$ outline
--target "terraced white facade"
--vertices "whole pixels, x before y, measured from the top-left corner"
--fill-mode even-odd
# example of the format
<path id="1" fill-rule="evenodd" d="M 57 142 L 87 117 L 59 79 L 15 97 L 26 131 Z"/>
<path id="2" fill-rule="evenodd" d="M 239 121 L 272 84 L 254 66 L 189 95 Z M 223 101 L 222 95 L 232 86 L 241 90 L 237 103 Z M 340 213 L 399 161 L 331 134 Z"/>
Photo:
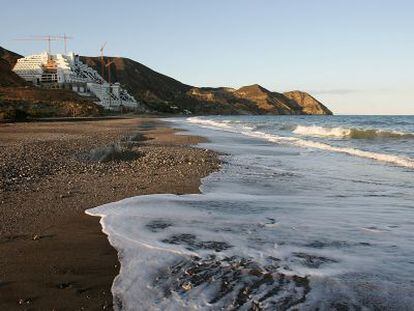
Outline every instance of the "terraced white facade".
<path id="1" fill-rule="evenodd" d="M 73 53 L 66 54 L 50 54 L 45 52 L 40 54 L 25 57 L 18 60 L 13 70 L 17 74 L 24 79 L 40 87 L 57 88 L 69 88 L 81 95 L 86 96 L 94 96 L 99 100 L 97 103 L 110 110 L 119 110 L 123 107 L 135 110 L 140 109 L 141 105 L 124 89 L 117 83 L 111 84 L 107 83 L 97 71 L 80 61 L 78 56 Z"/>

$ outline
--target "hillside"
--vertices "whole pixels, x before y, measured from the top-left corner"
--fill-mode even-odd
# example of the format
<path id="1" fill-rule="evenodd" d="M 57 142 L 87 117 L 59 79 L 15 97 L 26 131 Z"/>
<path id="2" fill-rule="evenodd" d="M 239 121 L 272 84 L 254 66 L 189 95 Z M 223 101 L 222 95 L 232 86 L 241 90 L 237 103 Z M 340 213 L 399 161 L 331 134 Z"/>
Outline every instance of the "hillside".
<path id="1" fill-rule="evenodd" d="M 54 117 L 68 117 L 91 116 L 101 115 L 103 111 L 101 107 L 94 103 L 90 100 L 80 96 L 70 90 L 61 90 L 43 89 L 35 87 L 21 78 L 11 70 L 21 55 L 15 53 L 0 47 L 0 120 L 24 120 L 29 118 Z"/>
<path id="2" fill-rule="evenodd" d="M 115 57 L 104 57 L 105 63 L 113 62 L 110 66 L 111 82 L 117 81 L 132 95 L 152 112 L 169 113 L 218 114 L 271 114 L 278 115 L 315 114 L 333 114 L 330 110 L 315 98 L 305 92 L 297 91 L 283 93 L 273 92 L 257 84 L 242 87 L 237 89 L 222 87 L 218 88 L 196 87 L 182 83 L 172 78 L 157 72 L 142 64 L 127 58 Z M 8 102 L 17 103 L 17 99 L 30 105 L 34 102 L 32 98 L 36 98 L 35 102 L 54 103 L 63 102 L 61 95 L 50 90 L 42 90 L 33 87 L 15 74 L 11 70 L 16 62 L 21 56 L 17 54 L 0 47 L 0 87 L 10 87 L 7 90 Z M 101 72 L 101 61 L 99 57 L 90 57 L 82 56 L 81 60 L 99 72 Z M 72 96 L 69 102 L 87 105 L 94 105 L 91 101 L 76 97 L 74 93 L 66 90 L 65 97 Z M 13 87 L 22 87 L 30 88 L 30 92 L 22 92 L 21 89 L 16 88 L 16 94 L 13 95 Z M 0 101 L 5 106 L 4 96 L 0 95 Z M 103 76 L 108 80 L 108 70 L 106 69 Z M 85 113 L 89 109 L 84 110 L 80 109 L 79 113 Z"/>
<path id="3" fill-rule="evenodd" d="M 69 90 L 57 89 L 43 89 L 31 87 L 0 87 L 0 120 L 23 120 L 33 118 L 58 117 L 75 117 L 98 116 L 102 115 L 103 111 L 102 107 L 83 97 Z"/>
<path id="4" fill-rule="evenodd" d="M 317 115 L 324 114 L 332 114 L 332 113 L 329 109 L 316 99 L 309 94 L 304 92 L 299 91 L 295 90 L 297 91 L 285 92 L 283 95 L 288 98 L 292 100 L 302 107 L 302 111 L 306 114 L 319 114 Z"/>
<path id="5" fill-rule="evenodd" d="M 191 87 L 180 82 L 174 79 L 154 71 L 146 66 L 127 58 L 113 57 L 104 57 L 105 63 L 114 62 L 110 65 L 111 81 L 118 81 L 131 94 L 138 100 L 156 110 L 162 109 L 163 104 L 172 103 L 185 94 Z M 108 81 L 108 72 L 106 68 L 103 76 L 101 72 L 101 59 L 98 57 L 80 57 L 83 62 L 96 70 Z M 165 107 L 169 107 L 167 104 Z"/>
<path id="6" fill-rule="evenodd" d="M 180 113 L 187 111 L 196 114 L 278 114 L 284 115 L 309 114 L 332 114 L 332 112 L 321 103 L 310 95 L 306 93 L 298 91 L 283 93 L 272 92 L 257 84 L 236 89 L 222 87 L 218 88 L 196 87 L 184 84 L 174 79 L 154 71 L 146 66 L 127 58 L 115 57 L 104 57 L 105 63 L 114 62 L 110 65 L 111 75 L 111 80 L 120 82 L 134 97 L 156 112 Z M 101 61 L 99 57 L 92 57 L 82 56 L 81 60 L 101 73 Z M 108 73 L 105 69 L 104 77 L 108 79 Z"/>
<path id="7" fill-rule="evenodd" d="M 17 59 L 22 58 L 23 56 L 3 48 L 3 47 L 0 46 L 0 59 L 4 60 L 10 67 L 11 68 L 14 66 L 17 61 Z"/>
<path id="8" fill-rule="evenodd" d="M 20 55 L 0 47 L 0 86 L 21 86 L 28 85 L 26 81 L 22 79 L 11 70 L 15 64 L 18 58 L 23 57 Z"/>

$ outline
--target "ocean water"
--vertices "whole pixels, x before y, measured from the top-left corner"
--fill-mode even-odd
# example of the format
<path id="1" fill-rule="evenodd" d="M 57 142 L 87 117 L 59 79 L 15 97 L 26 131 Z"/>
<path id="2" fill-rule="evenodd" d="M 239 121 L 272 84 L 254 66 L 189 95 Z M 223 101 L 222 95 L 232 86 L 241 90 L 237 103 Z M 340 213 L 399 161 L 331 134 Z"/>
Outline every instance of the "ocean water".
<path id="1" fill-rule="evenodd" d="M 87 211 L 91 215 L 101 216 L 101 223 L 111 243 L 119 252 L 121 270 L 112 287 L 116 309 L 131 310 L 414 310 L 414 116 L 209 116 L 171 119 L 175 126 L 208 138 L 210 142 L 200 146 L 219 151 L 222 155 L 222 169 L 204 179 L 201 188 L 203 194 L 187 195 L 150 195 L 131 198 L 101 206 Z"/>

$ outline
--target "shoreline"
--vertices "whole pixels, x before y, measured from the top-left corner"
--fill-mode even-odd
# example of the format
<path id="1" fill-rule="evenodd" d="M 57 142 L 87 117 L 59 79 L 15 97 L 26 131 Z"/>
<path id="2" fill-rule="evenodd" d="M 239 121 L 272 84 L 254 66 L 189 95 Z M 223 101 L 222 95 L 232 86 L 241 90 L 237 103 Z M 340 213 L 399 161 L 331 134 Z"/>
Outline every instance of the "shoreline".
<path id="1" fill-rule="evenodd" d="M 110 244 L 100 225 L 99 219 L 85 214 L 86 209 L 133 196 L 158 193 L 198 193 L 202 178 L 219 168 L 219 160 L 215 152 L 190 146 L 202 141 L 201 137 L 174 135 L 175 131 L 159 119 L 151 118 L 126 119 L 63 122 L 19 123 L 0 125 L 0 179 L 0 219 L 3 225 L 0 232 L 0 309 L 14 310 L 23 307 L 34 309 L 111 309 L 112 304 L 111 285 L 119 270 L 117 252 Z M 96 162 L 94 156 L 118 141 L 125 141 L 125 137 L 129 137 L 126 143 L 128 149 L 126 155 L 133 158 L 118 158 L 114 161 Z"/>

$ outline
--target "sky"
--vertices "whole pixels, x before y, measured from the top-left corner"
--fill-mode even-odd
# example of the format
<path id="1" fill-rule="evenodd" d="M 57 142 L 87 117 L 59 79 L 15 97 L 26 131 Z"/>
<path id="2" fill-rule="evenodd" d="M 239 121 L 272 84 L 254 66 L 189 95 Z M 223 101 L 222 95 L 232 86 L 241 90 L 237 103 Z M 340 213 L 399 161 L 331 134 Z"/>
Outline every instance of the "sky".
<path id="1" fill-rule="evenodd" d="M 197 0 L 78 1 L 20 0 L 1 3 L 0 18 L 0 46 L 24 55 L 35 54 L 46 50 L 46 42 L 17 41 L 13 39 L 36 35 L 57 35 L 65 33 L 73 38 L 68 45 L 70 50 L 82 55 L 98 55 L 100 46 L 107 41 L 104 54 L 131 58 L 184 83 L 196 86 L 225 86 L 237 88 L 246 85 L 257 83 L 273 91 L 281 92 L 298 89 L 309 92 L 337 114 L 414 114 L 414 1 L 408 0 Z M 63 52 L 63 43 L 57 42 L 52 45 L 53 52 Z"/>

